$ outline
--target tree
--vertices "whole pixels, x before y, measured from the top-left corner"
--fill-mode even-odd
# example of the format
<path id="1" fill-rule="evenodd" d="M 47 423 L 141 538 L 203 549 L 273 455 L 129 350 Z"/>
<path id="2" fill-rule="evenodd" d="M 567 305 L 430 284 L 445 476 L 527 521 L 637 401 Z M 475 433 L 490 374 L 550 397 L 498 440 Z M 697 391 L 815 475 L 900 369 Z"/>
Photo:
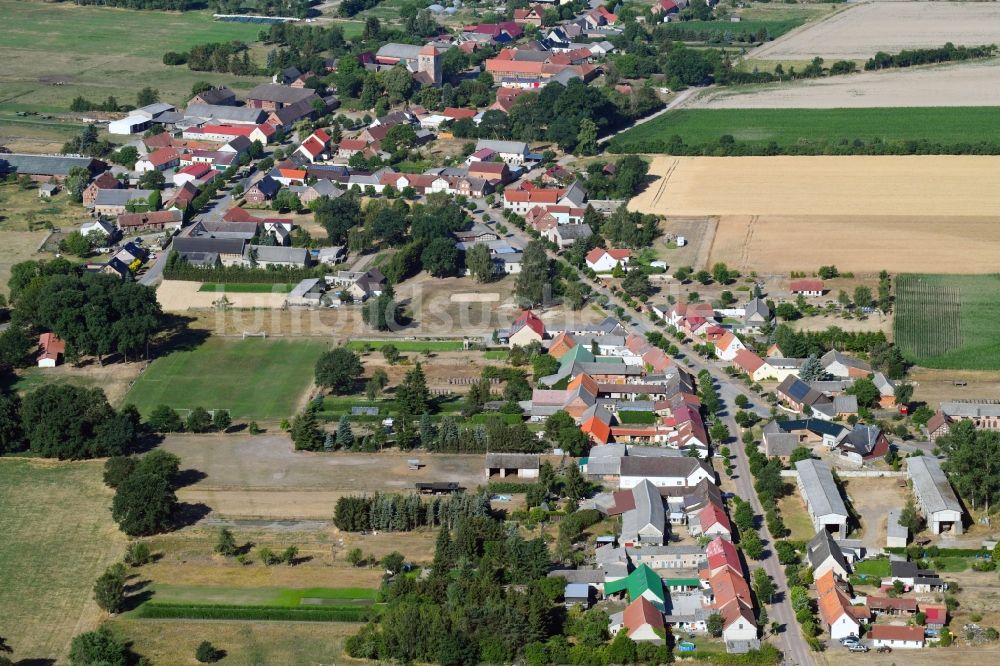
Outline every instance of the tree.
<path id="1" fill-rule="evenodd" d="M 808 447 L 800 446 L 793 450 L 790 456 L 790 461 L 793 465 L 797 462 L 804 460 L 808 460 L 812 458 L 812 451 Z"/>
<path id="2" fill-rule="evenodd" d="M 714 637 L 718 637 L 722 635 L 724 625 L 722 616 L 718 613 L 713 613 L 708 616 L 706 623 L 708 633 Z"/>
<path id="3" fill-rule="evenodd" d="M 548 294 L 549 286 L 549 262 L 544 245 L 539 241 L 530 241 L 523 252 L 521 273 L 516 276 L 515 285 L 515 294 L 521 303 L 529 307 L 541 304 Z"/>
<path id="4" fill-rule="evenodd" d="M 177 502 L 173 489 L 167 480 L 155 474 L 137 472 L 125 478 L 118 487 L 112 502 L 112 516 L 123 532 L 131 536 L 144 536 L 167 530 L 171 525 Z"/>
<path id="5" fill-rule="evenodd" d="M 495 270 L 491 256 L 488 247 L 484 244 L 477 244 L 465 252 L 465 260 L 466 266 L 471 274 L 477 282 L 484 283 L 491 281 L 494 278 Z"/>
<path id="6" fill-rule="evenodd" d="M 112 614 L 117 614 L 124 608 L 126 575 L 124 565 L 119 563 L 108 568 L 96 581 L 94 587 L 94 598 L 100 608 Z"/>
<path id="7" fill-rule="evenodd" d="M 894 397 L 897 404 L 902 405 L 908 405 L 912 398 L 914 389 L 912 384 L 902 383 L 896 386 L 894 392 Z"/>
<path id="8" fill-rule="evenodd" d="M 417 362 L 413 369 L 409 370 L 405 376 L 403 381 L 396 390 L 396 399 L 402 416 L 412 418 L 428 412 L 430 401 L 430 394 L 427 388 L 425 375 L 419 362 Z"/>
<path id="9" fill-rule="evenodd" d="M 221 654 L 209 641 L 202 641 L 195 650 L 195 659 L 201 663 L 213 663 L 219 661 Z"/>
<path id="10" fill-rule="evenodd" d="M 207 433 L 212 427 L 212 418 L 208 411 L 199 406 L 194 408 L 188 416 L 185 425 L 186 429 L 193 433 Z"/>
<path id="11" fill-rule="evenodd" d="M 402 572 L 405 564 L 405 559 L 403 555 L 397 551 L 393 551 L 383 557 L 381 563 L 383 567 L 391 576 Z"/>
<path id="12" fill-rule="evenodd" d="M 238 547 L 234 535 L 230 529 L 223 527 L 219 531 L 214 551 L 226 557 L 234 557 L 238 552 Z"/>
<path id="13" fill-rule="evenodd" d="M 596 154 L 598 149 L 597 143 L 598 133 L 598 128 L 595 122 L 588 118 L 584 118 L 579 125 L 579 130 L 576 137 L 576 145 L 575 154 L 587 156 Z"/>
<path id="14" fill-rule="evenodd" d="M 347 559 L 349 563 L 356 567 L 361 565 L 364 559 L 363 551 L 359 548 L 352 548 L 347 554 Z"/>
<path id="15" fill-rule="evenodd" d="M 224 409 L 218 409 L 214 411 L 212 419 L 214 428 L 219 432 L 224 432 L 232 425 L 232 420 L 228 411 Z"/>
<path id="16" fill-rule="evenodd" d="M 350 392 L 353 388 L 355 382 L 364 371 L 358 354 L 344 347 L 340 347 L 323 353 L 317 361 L 315 368 L 315 377 L 318 385 L 329 389 L 336 393 L 342 394 Z"/>
<path id="17" fill-rule="evenodd" d="M 105 461 L 103 476 L 104 483 L 110 487 L 115 488 L 134 471 L 138 463 L 136 459 L 128 456 L 112 456 Z"/>
<path id="18" fill-rule="evenodd" d="M 394 293 L 390 285 L 380 295 L 370 300 L 362 307 L 362 318 L 367 325 L 379 331 L 387 331 L 397 326 L 400 322 L 399 307 L 394 298 Z"/>
<path id="19" fill-rule="evenodd" d="M 858 378 L 853 385 L 846 390 L 847 394 L 855 396 L 860 407 L 869 408 L 878 403 L 880 396 L 880 391 L 871 379 L 867 378 Z"/>
<path id="20" fill-rule="evenodd" d="M 421 262 L 426 270 L 434 277 L 450 277 L 458 274 L 459 251 L 456 247 L 454 242 L 449 238 L 436 238 L 427 245 L 421 255 Z"/>
<path id="21" fill-rule="evenodd" d="M 757 596 L 758 600 L 761 604 L 770 604 L 777 589 L 772 579 L 763 568 L 758 568 L 753 571 L 752 577 L 754 590 Z"/>
<path id="22" fill-rule="evenodd" d="M 608 647 L 605 653 L 609 663 L 616 664 L 631 664 L 636 662 L 638 657 L 638 652 L 636 643 L 628 635 L 628 631 L 619 631 Z"/>
<path id="23" fill-rule="evenodd" d="M 647 275 L 640 270 L 636 269 L 629 272 L 622 282 L 622 289 L 631 296 L 642 299 L 648 298 L 653 292 L 653 288 Z"/>
<path id="24" fill-rule="evenodd" d="M 740 545 L 746 556 L 754 560 L 759 560 L 763 558 L 764 548 L 759 536 L 756 531 L 751 530 L 746 533 L 741 535 Z"/>
<path id="25" fill-rule="evenodd" d="M 118 414 L 110 407 L 104 394 L 100 389 L 86 389 L 70 385 L 44 385 L 25 396 L 21 411 L 22 427 L 31 451 L 37 455 L 62 459 L 81 459 L 125 454 L 134 445 L 138 434 L 138 423 L 131 411 Z"/>
<path id="26" fill-rule="evenodd" d="M 134 541 L 127 546 L 126 553 L 124 557 L 124 562 L 130 566 L 137 567 L 147 564 L 151 559 L 151 552 L 148 544 L 142 541 Z"/>
<path id="27" fill-rule="evenodd" d="M 719 262 L 712 266 L 712 275 L 714 280 L 721 285 L 728 284 L 732 278 L 732 274 L 725 263 Z"/>
<path id="28" fill-rule="evenodd" d="M 825 369 L 816 354 L 812 354 L 806 360 L 799 372 L 799 378 L 804 382 L 809 383 L 824 380 L 827 376 Z"/>
<path id="29" fill-rule="evenodd" d="M 166 404 L 159 404 L 151 413 L 147 421 L 147 426 L 152 430 L 159 433 L 179 432 L 183 430 L 184 424 L 177 412 Z"/>
<path id="30" fill-rule="evenodd" d="M 97 630 L 80 634 L 73 638 L 71 645 L 69 660 L 70 666 L 128 666 L 128 651 L 125 645 L 116 639 L 107 627 L 103 627 Z"/>
<path id="31" fill-rule="evenodd" d="M 922 529 L 923 522 L 917 511 L 913 498 L 909 497 L 904 507 L 900 512 L 898 522 L 912 534 L 915 535 Z"/>
<path id="32" fill-rule="evenodd" d="M 863 285 L 858 285 L 854 291 L 854 302 L 856 307 L 861 308 L 867 308 L 872 306 L 872 293 L 870 288 Z"/>
<path id="33" fill-rule="evenodd" d="M 366 384 L 365 389 L 366 397 L 371 401 L 375 400 L 378 395 L 384 390 L 388 382 L 388 374 L 381 368 L 376 368 L 373 372 L 372 376 Z"/>
<path id="34" fill-rule="evenodd" d="M 733 521 L 737 526 L 741 533 L 752 531 L 754 520 L 754 514 L 753 509 L 750 503 L 746 501 L 740 501 L 733 513 Z"/>
<path id="35" fill-rule="evenodd" d="M 87 238 L 82 235 L 80 231 L 75 230 L 60 241 L 60 250 L 81 258 L 89 256 L 91 252 L 91 245 Z"/>
<path id="36" fill-rule="evenodd" d="M 141 89 L 137 94 L 137 99 L 136 106 L 141 107 L 156 103 L 159 99 L 159 91 L 148 86 Z"/>
<path id="37" fill-rule="evenodd" d="M 316 451 L 322 448 L 325 440 L 325 436 L 318 424 L 314 408 L 309 407 L 300 414 L 294 417 L 291 424 L 290 433 L 296 450 L 305 450 Z"/>
<path id="38" fill-rule="evenodd" d="M 355 439 L 348 416 L 345 414 L 340 418 L 336 432 L 335 442 L 338 449 L 349 449 L 354 445 Z"/>

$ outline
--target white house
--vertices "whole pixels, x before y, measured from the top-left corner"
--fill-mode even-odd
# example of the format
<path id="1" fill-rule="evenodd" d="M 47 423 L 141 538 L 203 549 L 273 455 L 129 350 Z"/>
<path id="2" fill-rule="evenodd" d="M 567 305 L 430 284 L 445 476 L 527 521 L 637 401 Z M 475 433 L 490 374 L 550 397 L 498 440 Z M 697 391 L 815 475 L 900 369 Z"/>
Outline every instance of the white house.
<path id="1" fill-rule="evenodd" d="M 92 221 L 83 223 L 80 227 L 80 234 L 86 237 L 92 234 L 103 234 L 111 238 L 116 230 L 113 224 L 103 220 L 97 219 Z"/>
<path id="2" fill-rule="evenodd" d="M 626 456 L 621 459 L 620 466 L 619 489 L 631 489 L 645 480 L 658 488 L 669 487 L 693 487 L 704 479 L 715 482 L 715 475 L 707 465 L 699 459 L 687 457 L 650 457 Z"/>
<path id="3" fill-rule="evenodd" d="M 909 626 L 877 624 L 871 626 L 868 635 L 875 647 L 887 647 L 895 649 L 919 649 L 925 646 L 924 628 L 920 626 Z"/>
<path id="4" fill-rule="evenodd" d="M 639 597 L 620 613 L 613 614 L 610 618 L 609 633 L 615 634 L 624 629 L 633 641 L 648 642 L 658 644 L 663 644 L 665 640 L 665 625 L 662 613 L 645 597 Z"/>
<path id="5" fill-rule="evenodd" d="M 479 139 L 476 146 L 476 152 L 484 149 L 488 149 L 494 151 L 500 159 L 509 165 L 514 166 L 519 166 L 524 164 L 529 153 L 528 147 L 527 143 L 515 141 L 505 141 L 485 139 Z"/>
<path id="6" fill-rule="evenodd" d="M 624 269 L 628 262 L 631 254 L 630 250 L 624 249 L 615 249 L 595 248 L 587 254 L 585 259 L 588 267 L 596 273 L 607 273 L 612 271 L 616 266 L 620 266 Z"/>

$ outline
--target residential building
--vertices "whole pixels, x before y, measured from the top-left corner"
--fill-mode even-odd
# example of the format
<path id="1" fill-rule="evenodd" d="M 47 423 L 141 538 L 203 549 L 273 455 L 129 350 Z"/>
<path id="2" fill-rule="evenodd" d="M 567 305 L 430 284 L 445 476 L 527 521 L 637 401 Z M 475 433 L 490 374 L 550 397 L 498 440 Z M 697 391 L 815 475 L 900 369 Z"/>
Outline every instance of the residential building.
<path id="1" fill-rule="evenodd" d="M 910 626 L 875 624 L 870 627 L 868 636 L 875 648 L 886 647 L 893 649 L 919 649 L 925 647 L 925 634 L 923 626 Z"/>
<path id="2" fill-rule="evenodd" d="M 158 149 L 136 161 L 135 168 L 136 173 L 144 173 L 150 171 L 164 171 L 171 168 L 177 167 L 180 163 L 180 153 L 174 148 L 168 147 Z"/>
<path id="3" fill-rule="evenodd" d="M 615 249 L 595 248 L 586 255 L 585 259 L 587 267 L 597 273 L 607 273 L 619 267 L 625 269 L 630 259 L 631 251 L 627 249 Z"/>
<path id="4" fill-rule="evenodd" d="M 797 485 L 805 503 L 807 511 L 813 524 L 816 531 L 827 530 L 837 538 L 846 538 L 847 530 L 848 512 L 836 484 L 828 464 L 820 460 L 809 459 L 796 462 L 795 468 L 797 473 Z"/>
<path id="5" fill-rule="evenodd" d="M 666 520 L 663 499 L 656 487 L 648 481 L 644 480 L 631 489 L 632 508 L 622 512 L 622 530 L 619 543 L 627 547 L 639 545 L 663 545 L 666 534 Z"/>
<path id="6" fill-rule="evenodd" d="M 650 643 L 660 645 L 665 644 L 666 631 L 662 611 L 645 597 L 640 597 L 631 603 L 620 613 L 613 614 L 610 618 L 609 633 L 614 634 L 623 629 L 633 641 Z"/>
<path id="7" fill-rule="evenodd" d="M 492 151 L 506 164 L 512 166 L 520 166 L 524 164 L 528 157 L 529 153 L 528 145 L 524 142 L 512 141 L 503 141 L 487 139 L 478 139 L 476 146 L 476 150 L 488 149 Z"/>
<path id="8" fill-rule="evenodd" d="M 254 88 L 247 94 L 246 105 L 251 108 L 258 108 L 267 111 L 274 111 L 299 102 L 306 102 L 310 104 L 320 99 L 313 90 L 304 88 L 294 88 L 289 86 L 274 84 L 263 84 Z"/>
<path id="9" fill-rule="evenodd" d="M 827 570 L 823 575 L 816 579 L 816 586 L 818 594 L 818 606 L 821 618 L 828 628 L 832 640 L 839 640 L 848 636 L 861 636 L 861 623 L 868 621 L 870 614 L 867 608 L 863 606 L 856 607 L 852 605 L 846 584 L 837 580 L 835 573 L 831 570 Z"/>
<path id="10" fill-rule="evenodd" d="M 247 245 L 244 251 L 243 264 L 262 268 L 277 267 L 306 268 L 311 264 L 308 249 L 278 246 L 254 245 Z"/>
<path id="11" fill-rule="evenodd" d="M 243 262 L 244 250 L 247 242 L 239 238 L 179 237 L 172 242 L 172 250 L 177 252 L 181 259 L 192 265 L 209 268 L 223 266 L 241 265 Z"/>
<path id="12" fill-rule="evenodd" d="M 905 590 L 921 594 L 944 591 L 948 589 L 948 584 L 934 571 L 919 569 L 915 562 L 892 560 L 890 564 L 890 575 L 881 581 L 881 588 L 885 590 L 893 587 L 896 581 L 900 581 L 903 585 Z"/>
<path id="13" fill-rule="evenodd" d="M 842 353 L 836 350 L 831 350 L 823 355 L 819 360 L 826 373 L 839 378 L 855 378 L 868 377 L 872 371 L 870 364 Z"/>
<path id="14" fill-rule="evenodd" d="M 937 459 L 929 455 L 905 458 L 907 470 L 911 480 L 914 495 L 930 530 L 934 534 L 940 534 L 949 531 L 954 534 L 963 534 L 963 509 Z"/>
<path id="15" fill-rule="evenodd" d="M 97 192 L 94 201 L 94 212 L 98 215 L 114 216 L 125 213 L 127 205 L 131 202 L 146 204 L 153 190 L 127 189 L 102 189 Z"/>
<path id="16" fill-rule="evenodd" d="M 827 529 L 821 529 L 806 546 L 806 558 L 813 571 L 814 579 L 818 579 L 828 571 L 833 571 L 840 579 L 847 579 L 851 570 L 839 545 L 834 541 L 833 536 Z"/>
<path id="17" fill-rule="evenodd" d="M 822 296 L 825 291 L 825 286 L 823 280 L 811 279 L 800 279 L 791 281 L 790 286 L 790 290 L 792 294 L 810 297 L 815 297 Z"/>
<path id="18" fill-rule="evenodd" d="M 115 176 L 111 171 L 105 171 L 99 175 L 87 185 L 82 194 L 82 200 L 84 207 L 92 207 L 96 198 L 98 191 L 102 189 L 119 189 L 124 186 Z"/>
<path id="19" fill-rule="evenodd" d="M 101 234 L 106 236 L 112 241 L 117 231 L 116 227 L 106 220 L 96 219 L 91 221 L 86 222 L 81 225 L 79 230 L 81 234 L 86 237 L 92 234 Z"/>
<path id="20" fill-rule="evenodd" d="M 621 459 L 620 470 L 619 487 L 623 489 L 634 487 L 646 479 L 656 487 L 693 487 L 704 479 L 715 480 L 715 474 L 704 461 L 691 457 L 667 458 L 653 458 L 627 456 Z"/>
<path id="21" fill-rule="evenodd" d="M 525 346 L 534 341 L 541 342 L 546 336 L 546 331 L 545 326 L 541 319 L 530 310 L 524 310 L 510 327 L 507 339 L 510 347 L 517 346 Z"/>
<path id="22" fill-rule="evenodd" d="M 612 581 L 605 581 L 604 592 L 606 596 L 625 593 L 632 602 L 644 597 L 662 612 L 667 597 L 664 588 L 662 579 L 649 567 L 645 565 L 640 565 L 623 578 Z"/>
<path id="23" fill-rule="evenodd" d="M 128 234 L 145 231 L 156 231 L 161 232 L 179 230 L 183 224 L 183 212 L 176 210 L 164 210 L 139 213 L 128 213 L 117 215 L 117 226 L 124 234 Z"/>
<path id="24" fill-rule="evenodd" d="M 37 357 L 37 367 L 44 368 L 49 368 L 57 366 L 65 353 L 65 342 L 60 339 L 55 333 L 47 332 L 40 335 L 38 341 L 39 353 Z"/>
<path id="25" fill-rule="evenodd" d="M 188 110 L 190 111 L 191 106 L 200 105 L 206 105 L 210 106 L 219 105 L 234 105 L 236 101 L 235 93 L 226 86 L 217 86 L 201 92 L 195 95 L 188 101 Z"/>

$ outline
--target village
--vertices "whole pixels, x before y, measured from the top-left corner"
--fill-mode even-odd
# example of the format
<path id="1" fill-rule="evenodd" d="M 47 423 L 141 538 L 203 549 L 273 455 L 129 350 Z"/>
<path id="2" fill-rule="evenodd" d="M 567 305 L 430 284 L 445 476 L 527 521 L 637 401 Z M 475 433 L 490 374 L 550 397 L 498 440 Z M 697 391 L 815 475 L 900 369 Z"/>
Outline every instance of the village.
<path id="1" fill-rule="evenodd" d="M 758 72 L 754 53 L 778 42 L 753 12 L 790 12 L 789 34 L 853 9 L 660 0 L 650 3 L 556 2 L 412 6 L 386 2 L 283 8 L 299 18 L 212 5 L 214 24 L 249 23 L 261 28 L 256 41 L 198 44 L 162 54 L 161 82 L 152 73 L 132 106 L 73 99 L 74 133 L 59 154 L 20 141 L 0 154 L 0 442 L 11 545 L 0 549 L 0 566 L 18 574 L 6 598 L 18 623 L 0 627 L 0 663 L 50 663 L 111 663 L 352 663 L 707 663 L 748 665 L 983 663 L 1000 647 L 999 539 L 991 523 L 1000 482 L 991 460 L 1000 450 L 1000 379 L 990 374 L 988 336 L 992 286 L 895 270 L 897 256 L 859 269 L 849 238 L 767 266 L 767 209 L 734 224 L 734 211 L 685 210 L 687 160 L 758 160 L 738 129 L 703 151 L 678 134 L 647 149 L 681 156 L 670 162 L 615 145 L 686 112 L 728 85 L 784 84 L 782 67 Z M 233 58 L 178 98 L 169 79 L 201 51 Z M 818 61 L 805 79 L 853 74 Z M 53 510 L 66 533 L 33 535 Z M 731 186 L 703 178 L 695 197 Z M 61 568 L 59 552 L 79 548 L 79 561 Z M 34 592 L 61 602 L 25 605 Z"/>

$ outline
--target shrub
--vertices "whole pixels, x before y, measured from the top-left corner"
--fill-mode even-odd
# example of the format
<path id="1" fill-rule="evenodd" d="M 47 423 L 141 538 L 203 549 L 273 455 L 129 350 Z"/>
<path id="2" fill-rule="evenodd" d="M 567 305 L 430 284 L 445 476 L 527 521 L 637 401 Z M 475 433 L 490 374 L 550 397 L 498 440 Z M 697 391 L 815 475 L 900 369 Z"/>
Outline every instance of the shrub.
<path id="1" fill-rule="evenodd" d="M 213 663 L 219 660 L 221 656 L 218 650 L 208 641 L 202 641 L 198 646 L 195 652 L 195 658 L 202 663 Z"/>
<path id="2" fill-rule="evenodd" d="M 166 604 L 146 603 L 141 606 L 137 613 L 139 617 L 149 619 L 217 619 L 242 620 L 305 621 L 348 622 L 363 622 L 370 618 L 371 608 L 358 606 L 286 607 L 258 606 L 240 606 L 205 604 Z"/>
<path id="3" fill-rule="evenodd" d="M 147 543 L 140 541 L 135 541 L 128 545 L 124 558 L 124 562 L 134 567 L 142 566 L 150 561 L 151 557 L 151 552 Z"/>

